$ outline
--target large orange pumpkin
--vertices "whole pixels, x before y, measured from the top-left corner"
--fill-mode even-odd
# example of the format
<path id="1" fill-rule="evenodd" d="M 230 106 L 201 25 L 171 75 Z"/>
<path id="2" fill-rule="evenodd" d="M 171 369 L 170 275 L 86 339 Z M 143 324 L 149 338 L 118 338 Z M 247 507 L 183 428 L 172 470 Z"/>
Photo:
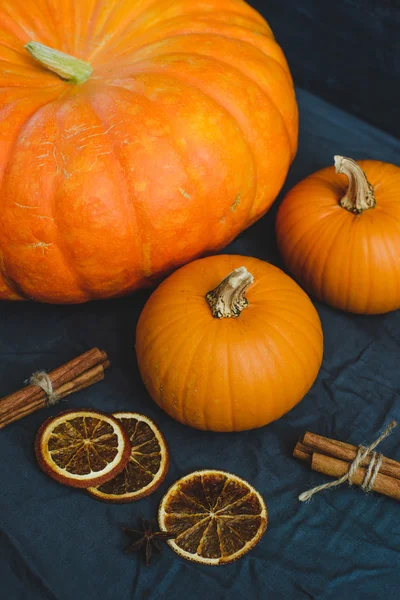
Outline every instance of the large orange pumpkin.
<path id="1" fill-rule="evenodd" d="M 167 271 L 203 253 L 222 247 L 269 209 L 283 183 L 297 145 L 297 110 L 293 86 L 286 60 L 266 21 L 244 2 L 234 0 L 46 0 L 8 0 L 0 3 L 0 185 L 0 298 L 72 303 L 123 294 L 148 284 Z"/>
<path id="2" fill-rule="evenodd" d="M 257 259 L 243 256 L 219 255 L 198 260 L 181 268 L 165 280 L 156 290 L 147 302 L 137 325 L 136 348 L 139 367 L 144 383 L 155 402 L 171 416 L 182 423 L 199 429 L 219 431 L 238 431 L 260 427 L 278 418 L 299 402 L 314 382 L 321 364 L 323 347 L 322 330 L 317 312 L 308 297 L 292 279 L 276 267 Z"/>
<path id="3" fill-rule="evenodd" d="M 392 164 L 369 160 L 355 161 L 345 157 L 335 156 L 336 172 L 333 166 L 314 173 L 295 186 L 286 196 L 278 212 L 276 227 L 279 246 L 288 268 L 307 291 L 334 307 L 355 313 L 372 314 L 384 313 L 400 308 L 400 168 Z"/>

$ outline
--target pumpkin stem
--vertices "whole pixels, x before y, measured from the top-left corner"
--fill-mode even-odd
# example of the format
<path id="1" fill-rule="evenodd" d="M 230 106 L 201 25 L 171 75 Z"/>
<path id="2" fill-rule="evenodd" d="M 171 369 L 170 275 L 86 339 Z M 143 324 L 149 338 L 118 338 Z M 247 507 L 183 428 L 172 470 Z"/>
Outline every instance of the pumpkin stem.
<path id="1" fill-rule="evenodd" d="M 238 317 L 244 308 L 248 305 L 248 301 L 245 295 L 245 291 L 254 281 L 253 275 L 247 271 L 246 267 L 239 267 L 233 271 L 214 289 L 207 293 L 206 300 L 209 305 L 214 318 L 225 318 Z"/>
<path id="2" fill-rule="evenodd" d="M 92 67 L 89 63 L 57 50 L 37 42 L 31 41 L 24 46 L 27 51 L 32 55 L 34 59 L 49 70 L 54 72 L 64 80 L 71 83 L 80 84 L 86 82 L 89 78 L 93 71 Z"/>
<path id="3" fill-rule="evenodd" d="M 358 214 L 368 209 L 375 207 L 376 203 L 373 187 L 369 182 L 364 172 L 354 159 L 336 155 L 334 161 L 336 172 L 345 174 L 349 180 L 349 186 L 346 193 L 340 200 L 340 205 L 351 212 Z"/>

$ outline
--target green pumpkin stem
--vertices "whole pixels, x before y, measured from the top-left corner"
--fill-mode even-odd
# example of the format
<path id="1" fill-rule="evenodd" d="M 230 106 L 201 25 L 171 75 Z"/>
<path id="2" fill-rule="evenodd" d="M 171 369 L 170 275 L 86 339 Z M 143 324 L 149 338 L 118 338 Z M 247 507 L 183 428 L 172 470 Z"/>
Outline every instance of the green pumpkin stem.
<path id="1" fill-rule="evenodd" d="M 82 60 L 76 58 L 70 55 L 49 47 L 37 42 L 31 41 L 24 46 L 26 50 L 30 53 L 32 57 L 49 70 L 57 74 L 62 79 L 70 83 L 81 84 L 88 80 L 93 71 L 90 64 Z"/>
<path id="2" fill-rule="evenodd" d="M 248 301 L 245 296 L 245 292 L 250 285 L 254 282 L 254 278 L 252 274 L 248 272 L 245 267 L 239 267 L 233 271 L 214 289 L 207 293 L 206 300 L 210 307 L 213 317 L 218 319 L 225 318 L 239 317 L 243 309 L 248 305 Z"/>
<path id="3" fill-rule="evenodd" d="M 340 199 L 340 205 L 347 210 L 356 214 L 360 214 L 364 211 L 375 207 L 376 203 L 373 186 L 369 182 L 364 172 L 354 159 L 336 155 L 334 158 L 334 162 L 337 173 L 341 173 L 347 176 L 349 181 L 349 185 L 345 195 Z"/>

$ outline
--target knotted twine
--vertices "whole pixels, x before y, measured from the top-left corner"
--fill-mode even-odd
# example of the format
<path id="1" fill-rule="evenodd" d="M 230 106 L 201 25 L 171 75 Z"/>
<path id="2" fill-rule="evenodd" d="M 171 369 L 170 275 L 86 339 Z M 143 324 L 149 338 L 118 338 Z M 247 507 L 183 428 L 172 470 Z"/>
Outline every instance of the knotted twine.
<path id="1" fill-rule="evenodd" d="M 313 495 L 322 491 L 342 484 L 346 482 L 351 486 L 353 482 L 353 478 L 359 467 L 365 458 L 371 454 L 371 460 L 367 470 L 363 481 L 361 485 L 362 490 L 367 493 L 372 490 L 383 460 L 383 454 L 377 454 L 374 450 L 382 440 L 386 438 L 391 432 L 393 428 L 397 426 L 397 422 L 393 419 L 379 437 L 367 447 L 360 445 L 355 459 L 350 465 L 348 472 L 336 480 L 312 488 L 302 493 L 298 498 L 302 502 L 310 500 Z"/>
<path id="2" fill-rule="evenodd" d="M 56 404 L 60 399 L 57 393 L 54 391 L 52 382 L 48 374 L 44 371 L 37 371 L 32 374 L 28 381 L 30 384 L 35 385 L 41 388 L 45 393 L 47 397 L 47 401 L 46 402 L 47 406 L 52 406 Z"/>

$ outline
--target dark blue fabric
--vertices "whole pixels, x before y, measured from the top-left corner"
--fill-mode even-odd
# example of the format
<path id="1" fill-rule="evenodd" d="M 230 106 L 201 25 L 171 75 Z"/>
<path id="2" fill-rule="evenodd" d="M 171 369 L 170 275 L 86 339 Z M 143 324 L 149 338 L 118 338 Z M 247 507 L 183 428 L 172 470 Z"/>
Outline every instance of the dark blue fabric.
<path id="1" fill-rule="evenodd" d="M 400 311 L 385 316 L 369 317 L 348 315 L 316 303 L 325 334 L 324 360 L 317 382 L 301 404 L 277 422 L 259 430 L 235 434 L 206 433 L 186 428 L 167 417 L 148 397 L 141 382 L 135 362 L 134 343 L 136 322 L 149 292 L 140 292 L 129 298 L 72 307 L 0 303 L 0 397 L 20 387 L 26 377 L 39 368 L 53 368 L 95 345 L 108 351 L 113 366 L 102 383 L 70 397 L 67 407 L 92 407 L 106 411 L 131 410 L 142 412 L 155 420 L 163 430 L 171 451 L 171 465 L 165 484 L 150 497 L 134 504 L 114 506 L 95 501 L 80 491 L 61 486 L 39 470 L 34 457 L 33 442 L 38 427 L 47 415 L 59 413 L 60 406 L 33 415 L 0 431 L 0 597 L 9 600 L 64 600 L 199 599 L 210 598 L 288 600 L 398 599 L 400 586 L 399 553 L 400 546 L 399 505 L 389 499 L 345 487 L 319 495 L 309 504 L 298 503 L 297 494 L 325 479 L 290 457 L 298 436 L 307 429 L 358 443 L 371 440 L 390 418 L 400 419 Z M 135 525 L 137 516 L 154 517 L 162 495 L 170 484 L 191 470 L 213 468 L 231 471 L 251 482 L 263 494 L 269 509 L 269 528 L 259 545 L 237 563 L 222 567 L 207 567 L 184 561 L 167 548 L 149 569 L 135 555 L 125 556 L 122 551 L 128 540 L 120 530 L 121 525 Z M 334 153 L 399 162 L 400 142 L 304 92 L 298 91 L 301 119 L 300 148 L 285 189 L 316 169 L 331 164 Z M 228 247 L 229 252 L 256 256 L 281 266 L 273 234 L 276 208 Z M 386 454 L 400 459 L 400 431 L 396 431 L 381 446 Z"/>

